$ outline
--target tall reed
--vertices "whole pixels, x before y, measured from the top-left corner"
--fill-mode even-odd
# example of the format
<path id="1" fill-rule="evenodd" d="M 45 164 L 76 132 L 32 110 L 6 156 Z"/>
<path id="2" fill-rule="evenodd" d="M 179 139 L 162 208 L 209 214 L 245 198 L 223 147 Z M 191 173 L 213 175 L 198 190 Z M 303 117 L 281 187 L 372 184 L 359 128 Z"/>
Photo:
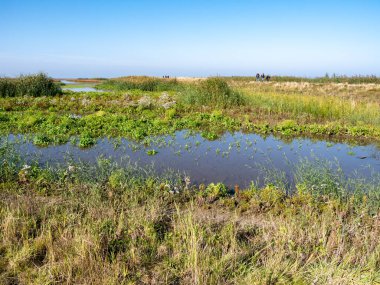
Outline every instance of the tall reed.
<path id="1" fill-rule="evenodd" d="M 21 76 L 17 78 L 0 78 L 0 97 L 7 97 L 30 96 L 35 97 L 48 96 L 52 96 L 57 95 L 62 93 L 61 87 L 45 74 L 43 72 L 38 74 L 25 76 Z"/>
<path id="2" fill-rule="evenodd" d="M 220 78 L 208 78 L 207 80 L 203 81 L 198 85 L 193 84 L 189 85 L 181 92 L 181 96 L 180 98 L 185 104 L 203 106 L 201 105 L 216 107 L 226 108 L 240 106 L 245 104 L 245 99 L 242 94 L 235 90 L 231 89 L 226 81 Z"/>
<path id="3" fill-rule="evenodd" d="M 126 77 L 108 80 L 98 85 L 97 84 L 97 88 L 105 90 L 112 90 L 121 91 L 132 90 L 153 91 L 164 91 L 175 90 L 179 87 L 179 82 L 175 79 L 166 79 L 150 77 L 142 76 L 129 76 L 131 77 Z"/>

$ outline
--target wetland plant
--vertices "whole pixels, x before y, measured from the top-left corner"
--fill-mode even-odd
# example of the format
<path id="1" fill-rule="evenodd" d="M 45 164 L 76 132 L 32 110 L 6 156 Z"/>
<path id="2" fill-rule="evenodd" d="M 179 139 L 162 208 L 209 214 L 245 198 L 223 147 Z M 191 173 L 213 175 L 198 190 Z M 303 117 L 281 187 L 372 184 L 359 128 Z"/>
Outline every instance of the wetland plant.
<path id="1" fill-rule="evenodd" d="M 195 105 L 202 106 L 202 105 L 222 108 L 226 108 L 240 106 L 245 104 L 244 98 L 242 94 L 230 88 L 228 84 L 225 80 L 218 78 L 209 78 L 202 82 L 201 82 L 199 86 L 192 85 L 186 87 L 184 92 L 181 95 L 181 99 L 186 103 L 191 105 Z"/>
<path id="2" fill-rule="evenodd" d="M 146 152 L 149 156 L 153 156 L 159 153 L 158 152 L 158 151 L 154 149 L 150 149 L 152 150 L 147 150 Z"/>
<path id="3" fill-rule="evenodd" d="M 80 138 L 78 144 L 78 146 L 82 148 L 86 148 L 94 145 L 95 143 L 96 145 L 96 139 L 94 139 L 91 135 L 87 134 L 83 134 Z"/>
<path id="4" fill-rule="evenodd" d="M 7 97 L 30 96 L 34 97 L 51 96 L 58 95 L 62 93 L 60 85 L 55 83 L 52 78 L 49 78 L 45 73 L 40 73 L 38 74 L 25 76 L 21 76 L 17 78 L 0 78 L 0 97 Z"/>
<path id="5" fill-rule="evenodd" d="M 165 79 L 143 76 L 128 76 L 130 77 L 125 77 L 114 79 L 108 80 L 96 86 L 96 88 L 106 90 L 113 90 L 124 91 L 130 90 L 153 91 L 162 91 L 177 90 L 179 83 L 176 79 Z"/>

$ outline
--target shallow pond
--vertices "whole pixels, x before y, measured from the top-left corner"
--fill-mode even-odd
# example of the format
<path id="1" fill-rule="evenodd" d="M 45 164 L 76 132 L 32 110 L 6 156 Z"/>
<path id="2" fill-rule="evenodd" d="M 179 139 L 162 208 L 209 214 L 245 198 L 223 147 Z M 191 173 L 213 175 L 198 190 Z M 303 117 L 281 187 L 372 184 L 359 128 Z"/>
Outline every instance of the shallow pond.
<path id="1" fill-rule="evenodd" d="M 270 136 L 265 138 L 255 134 L 245 134 L 238 132 L 233 134 L 227 133 L 217 140 L 211 141 L 202 138 L 200 134 L 191 134 L 185 131 L 179 131 L 174 135 L 151 138 L 141 143 L 132 142 L 126 139 L 100 139 L 94 147 L 82 149 L 71 143 L 63 145 L 40 148 L 27 141 L 23 140 L 21 136 L 9 136 L 10 142 L 20 139 L 15 148 L 28 160 L 38 157 L 39 163 L 62 163 L 70 159 L 93 162 L 100 156 L 113 159 L 123 165 L 131 162 L 143 166 L 152 165 L 159 174 L 170 169 L 183 173 L 190 176 L 192 183 L 199 183 L 222 182 L 231 187 L 236 184 L 245 187 L 249 185 L 251 181 L 261 184 L 275 182 L 276 179 L 284 179 L 291 183 L 294 176 L 294 171 L 301 162 L 325 160 L 332 163 L 332 169 L 341 169 L 342 173 L 348 176 L 354 176 L 367 177 L 380 172 L 380 150 L 377 145 L 353 146 L 341 143 L 334 143 L 323 141 L 314 141 L 307 139 L 294 139 L 286 141 Z"/>
<path id="2" fill-rule="evenodd" d="M 69 81 L 65 80 L 61 80 L 61 82 L 70 86 L 63 86 L 62 89 L 65 90 L 69 90 L 75 92 L 102 92 L 104 91 L 96 89 L 93 87 L 97 84 L 91 83 L 85 83 Z M 79 87 L 75 87 L 75 85 L 81 86 Z"/>

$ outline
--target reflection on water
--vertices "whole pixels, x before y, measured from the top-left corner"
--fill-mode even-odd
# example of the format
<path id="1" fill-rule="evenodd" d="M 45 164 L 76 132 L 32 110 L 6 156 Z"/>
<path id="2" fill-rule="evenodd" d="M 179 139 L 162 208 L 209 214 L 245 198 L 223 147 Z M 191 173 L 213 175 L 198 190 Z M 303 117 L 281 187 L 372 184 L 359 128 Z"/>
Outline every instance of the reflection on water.
<path id="1" fill-rule="evenodd" d="M 87 149 L 82 149 L 71 143 L 63 145 L 40 148 L 29 142 L 21 142 L 16 146 L 26 159 L 38 158 L 41 163 L 62 163 L 69 159 L 93 162 L 100 156 L 118 161 L 121 165 L 131 162 L 144 166 L 153 164 L 159 174 L 169 169 L 182 172 L 190 176 L 193 183 L 222 182 L 231 187 L 237 183 L 243 187 L 248 186 L 252 180 L 261 184 L 263 177 L 268 175 L 268 171 L 275 170 L 291 180 L 295 165 L 302 159 L 323 159 L 336 163 L 347 176 L 356 173 L 363 176 L 367 176 L 372 172 L 380 172 L 380 150 L 375 145 L 361 146 L 351 146 L 341 143 L 332 143 L 324 141 L 312 141 L 308 139 L 294 139 L 290 142 L 286 142 L 272 136 L 265 138 L 255 134 L 244 134 L 239 132 L 234 134 L 227 133 L 219 139 L 214 141 L 209 141 L 196 134 L 191 135 L 185 131 L 180 131 L 171 136 L 164 136 L 151 138 L 141 143 L 132 142 L 126 139 L 100 139 L 96 145 Z M 16 137 L 9 135 L 9 139 L 14 141 Z"/>
<path id="2" fill-rule="evenodd" d="M 72 86 L 68 87 L 63 86 L 62 89 L 65 90 L 69 90 L 75 92 L 104 92 L 103 90 L 99 90 L 94 88 L 94 86 L 97 84 L 89 83 L 84 83 L 86 84 L 71 81 L 63 80 L 60 81 L 63 83 Z M 89 86 L 79 87 L 75 87 L 75 85 L 80 85 L 87 85 Z"/>

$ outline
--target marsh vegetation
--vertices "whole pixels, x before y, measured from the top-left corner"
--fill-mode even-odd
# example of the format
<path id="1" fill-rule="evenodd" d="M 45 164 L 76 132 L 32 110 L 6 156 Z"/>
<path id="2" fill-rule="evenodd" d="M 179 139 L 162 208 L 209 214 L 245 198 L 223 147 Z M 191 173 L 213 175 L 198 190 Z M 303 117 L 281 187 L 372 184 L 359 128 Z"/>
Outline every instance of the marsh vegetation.
<path id="1" fill-rule="evenodd" d="M 46 74 L 40 73 L 40 74 L 21 76 L 17 78 L 0 78 L 0 97 L 11 97 L 30 96 L 34 97 L 51 96 L 59 95 L 63 92 L 58 84 L 54 83 L 53 79 L 49 78 Z"/>
<path id="2" fill-rule="evenodd" d="M 69 157 L 54 164 L 53 159 L 59 157 L 54 146 L 71 144 L 78 152 L 86 153 L 105 136 L 118 148 L 125 138 L 138 155 L 156 159 L 167 155 L 164 150 L 175 142 L 155 140 L 161 136 L 177 135 L 179 130 L 195 136 L 194 141 L 185 140 L 180 150 L 194 156 L 197 146 L 221 159 L 215 167 L 221 166 L 235 150 L 245 149 L 255 155 L 256 142 L 260 141 L 264 153 L 275 147 L 280 154 L 287 146 L 278 142 L 273 135 L 289 141 L 298 136 L 325 140 L 324 147 L 335 151 L 334 143 L 351 142 L 341 146 L 351 170 L 359 170 L 359 162 L 372 161 L 375 168 L 380 158 L 378 144 L 380 137 L 380 85 L 376 81 L 359 84 L 357 80 L 341 83 L 316 81 L 286 82 L 276 78 L 271 82 L 253 82 L 248 78 L 213 78 L 198 80 L 182 80 L 140 77 L 132 77 L 101 80 L 97 87 L 102 92 L 75 92 L 61 88 L 43 74 L 24 79 L 0 79 L 0 126 L 0 284 L 380 284 L 380 245 L 378 241 L 380 220 L 380 178 L 377 172 L 365 178 L 347 174 L 329 160 L 301 160 L 291 165 L 291 171 L 285 175 L 276 170 L 251 164 L 265 172 L 261 183 L 247 183 L 244 187 L 220 183 L 222 179 L 210 178 L 204 183 L 188 176 L 185 169 L 157 171 L 148 165 L 141 166 L 131 161 L 123 164 L 102 151 L 87 161 Z M 37 157 L 29 160 L 24 144 L 46 148 L 40 150 L 55 154 L 44 162 Z M 359 154 L 355 144 L 372 144 L 373 154 Z M 220 144 L 219 138 L 227 137 L 239 131 L 242 139 Z M 236 159 L 234 166 L 239 171 L 247 161 Z M 22 141 L 8 141 L 8 137 L 22 135 Z M 255 133 L 261 137 L 250 137 L 244 133 Z M 276 145 L 266 145 L 271 139 Z"/>

